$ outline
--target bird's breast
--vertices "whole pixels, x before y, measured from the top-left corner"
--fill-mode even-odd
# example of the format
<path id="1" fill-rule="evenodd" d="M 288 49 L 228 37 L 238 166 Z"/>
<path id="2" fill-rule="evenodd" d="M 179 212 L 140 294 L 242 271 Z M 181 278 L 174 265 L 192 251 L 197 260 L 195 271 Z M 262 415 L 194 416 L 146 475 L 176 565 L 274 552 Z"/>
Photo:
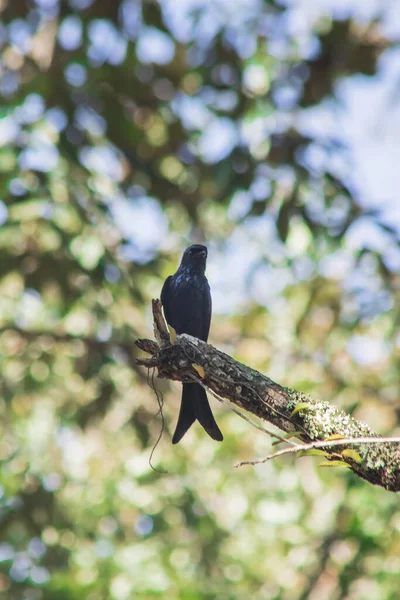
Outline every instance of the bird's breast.
<path id="1" fill-rule="evenodd" d="M 203 291 L 209 289 L 208 281 L 204 275 L 198 275 L 194 273 L 187 272 L 183 272 L 175 277 L 175 284 L 176 289 L 181 289 L 186 291 L 187 288 L 196 289 Z"/>

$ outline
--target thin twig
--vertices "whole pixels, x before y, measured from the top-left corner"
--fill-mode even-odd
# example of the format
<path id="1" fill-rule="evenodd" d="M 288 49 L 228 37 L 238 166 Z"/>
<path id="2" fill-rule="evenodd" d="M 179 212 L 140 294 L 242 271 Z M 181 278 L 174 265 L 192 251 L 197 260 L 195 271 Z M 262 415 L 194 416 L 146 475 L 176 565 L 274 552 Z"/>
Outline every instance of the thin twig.
<path id="1" fill-rule="evenodd" d="M 380 438 L 360 437 L 361 438 L 345 439 L 347 438 L 332 440 L 321 440 L 305 444 L 298 444 L 289 448 L 282 449 L 271 454 L 263 458 L 252 461 L 244 461 L 236 464 L 235 468 L 247 465 L 253 465 L 262 464 L 277 457 L 285 454 L 296 453 L 309 450 L 314 449 L 338 446 L 344 446 L 362 444 L 400 443 L 400 437 L 384 437 Z"/>
<path id="2" fill-rule="evenodd" d="M 152 369 L 151 379 L 149 375 L 150 371 L 148 371 L 147 382 L 149 386 L 155 393 L 159 409 L 156 415 L 160 414 L 161 418 L 161 427 L 159 435 L 151 451 L 149 459 L 149 464 L 153 471 L 162 474 L 166 474 L 168 471 L 158 469 L 152 465 L 152 461 L 153 455 L 162 437 L 164 431 L 165 425 L 165 421 L 163 411 L 163 405 L 164 401 L 162 392 L 161 392 L 156 388 L 154 380 L 155 369 Z"/>

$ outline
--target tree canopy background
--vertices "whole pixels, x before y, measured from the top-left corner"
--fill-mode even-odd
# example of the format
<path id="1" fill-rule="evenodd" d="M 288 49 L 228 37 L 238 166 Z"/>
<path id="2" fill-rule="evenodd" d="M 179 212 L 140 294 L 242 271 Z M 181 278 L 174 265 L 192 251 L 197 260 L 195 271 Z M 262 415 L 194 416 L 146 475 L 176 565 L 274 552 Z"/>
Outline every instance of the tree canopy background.
<path id="1" fill-rule="evenodd" d="M 0 437 L 0 590 L 9 599 L 198 598 L 243 599 L 387 599 L 397 597 L 400 581 L 400 514 L 397 497 L 338 469 L 318 469 L 318 458 L 283 458 L 256 468 L 232 469 L 235 462 L 269 453 L 271 440 L 223 407 L 212 405 L 226 439 L 215 445 L 197 424 L 176 448 L 170 441 L 179 406 L 180 386 L 154 381 L 165 400 L 166 429 L 153 461 L 164 474 L 151 470 L 148 457 L 161 429 L 157 402 L 144 373 L 133 364 L 133 339 L 151 334 L 150 298 L 158 297 L 164 278 L 175 270 L 183 249 L 195 240 L 209 245 L 209 277 L 215 302 L 210 342 L 281 383 L 322 397 L 367 422 L 381 434 L 399 434 L 400 286 L 399 210 L 399 2 L 223 0 L 112 1 L 108 0 L 1 0 L 0 5 L 1 82 L 0 161 L 0 350 L 1 354 Z"/>

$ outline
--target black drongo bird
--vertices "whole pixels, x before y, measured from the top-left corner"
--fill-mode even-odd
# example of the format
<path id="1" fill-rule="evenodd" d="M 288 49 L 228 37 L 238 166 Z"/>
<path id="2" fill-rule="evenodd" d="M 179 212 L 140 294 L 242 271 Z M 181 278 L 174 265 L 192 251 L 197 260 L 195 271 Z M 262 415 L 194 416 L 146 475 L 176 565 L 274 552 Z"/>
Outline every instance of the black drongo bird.
<path id="1" fill-rule="evenodd" d="M 207 253 L 207 248 L 203 245 L 194 244 L 185 250 L 179 267 L 176 273 L 166 279 L 161 292 L 161 299 L 167 323 L 174 328 L 177 334 L 186 333 L 207 342 L 210 326 L 212 309 L 210 288 L 205 273 Z M 223 436 L 213 416 L 204 388 L 196 383 L 184 383 L 180 411 L 177 426 L 172 440 L 173 444 L 177 444 L 196 419 L 197 419 L 206 431 L 214 440 L 223 441 Z"/>

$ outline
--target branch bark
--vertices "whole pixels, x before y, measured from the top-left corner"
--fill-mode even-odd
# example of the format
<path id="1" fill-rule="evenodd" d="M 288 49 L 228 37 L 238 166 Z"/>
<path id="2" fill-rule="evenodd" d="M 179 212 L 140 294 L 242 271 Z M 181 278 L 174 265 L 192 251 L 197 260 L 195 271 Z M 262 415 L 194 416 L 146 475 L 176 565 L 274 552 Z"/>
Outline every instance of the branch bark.
<path id="1" fill-rule="evenodd" d="M 390 491 L 400 491 L 400 445 L 398 441 L 377 441 L 381 439 L 368 425 L 355 419 L 348 414 L 325 401 L 313 399 L 307 394 L 279 385 L 266 376 L 237 361 L 209 344 L 185 334 L 176 337 L 175 343 L 171 344 L 159 300 L 153 300 L 154 325 L 157 342 L 140 339 L 135 342 L 137 347 L 152 355 L 150 359 L 137 359 L 137 364 L 150 368 L 157 367 L 159 377 L 184 382 L 198 381 L 219 397 L 224 398 L 243 409 L 274 425 L 287 434 L 296 434 L 303 444 L 327 441 L 327 446 L 318 444 L 318 448 L 324 451 L 329 461 L 342 461 L 358 476 L 373 484 L 378 485 Z M 374 443 L 361 442 L 357 443 L 336 440 L 333 444 L 328 442 L 327 438 L 334 439 L 338 436 L 349 438 L 373 438 Z M 204 377 L 199 378 L 199 370 L 192 365 L 200 365 L 204 370 Z M 350 448 L 357 452 L 341 454 Z"/>

